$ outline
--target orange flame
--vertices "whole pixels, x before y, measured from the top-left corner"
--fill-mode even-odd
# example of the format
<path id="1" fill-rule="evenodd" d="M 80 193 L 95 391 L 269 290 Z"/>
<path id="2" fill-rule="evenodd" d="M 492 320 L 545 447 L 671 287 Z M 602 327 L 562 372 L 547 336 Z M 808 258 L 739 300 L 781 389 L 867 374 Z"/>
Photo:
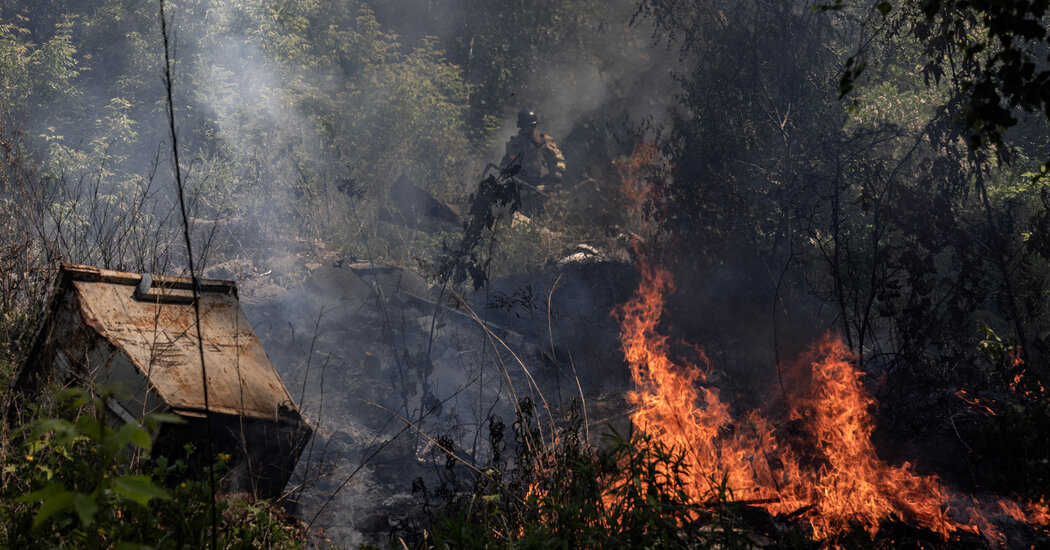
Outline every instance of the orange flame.
<path id="1" fill-rule="evenodd" d="M 631 154 L 616 161 L 616 166 L 621 183 L 620 190 L 623 200 L 624 212 L 628 213 L 627 230 L 652 238 L 659 228 L 653 222 L 651 215 L 662 207 L 660 184 L 670 169 L 668 160 L 654 143 L 642 143 L 635 146 Z"/>
<path id="2" fill-rule="evenodd" d="M 1047 394 L 1046 390 L 1040 381 L 1030 376 L 1026 370 L 1022 368 L 1015 375 L 1009 385 L 1011 390 L 1031 400 L 1038 400 L 1042 398 Z M 1020 364 L 1016 362 L 1015 366 Z"/>
<path id="3" fill-rule="evenodd" d="M 649 198 L 651 179 L 659 156 L 659 149 L 652 143 L 644 143 L 636 146 L 631 156 L 619 162 L 617 166 L 622 183 L 622 192 L 627 201 L 628 211 L 640 211 L 642 206 Z"/>
<path id="4" fill-rule="evenodd" d="M 1043 524 L 1050 520 L 1045 505 L 1000 500 L 987 505 L 952 493 L 937 477 L 917 474 L 908 463 L 896 467 L 879 460 L 872 442 L 874 400 L 862 386 L 863 374 L 852 363 L 852 354 L 840 340 L 826 335 L 785 374 L 792 383 L 785 416 L 797 430 L 789 437 L 757 410 L 734 417 L 729 404 L 721 400 L 718 388 L 705 385 L 706 356 L 698 364 L 678 365 L 671 359 L 668 338 L 657 330 L 667 295 L 675 291 L 670 273 L 658 267 L 641 266 L 641 285 L 633 298 L 613 313 L 620 317 L 622 347 L 636 387 L 627 397 L 636 408 L 631 418 L 635 426 L 666 446 L 685 451 L 691 479 L 686 480 L 691 498 L 704 503 L 714 491 L 714 483 L 726 480 L 736 499 L 760 506 L 774 514 L 789 514 L 807 521 L 816 539 L 831 539 L 859 525 L 874 536 L 883 520 L 896 518 L 947 537 L 955 531 L 982 533 L 991 541 L 1002 541 L 991 518 L 1005 516 L 1033 524 Z"/>
<path id="5" fill-rule="evenodd" d="M 965 390 L 966 389 L 960 389 L 955 392 L 955 396 L 965 403 L 969 405 L 971 409 L 978 410 L 992 416 L 998 415 L 997 414 L 994 409 L 983 403 L 982 403 L 980 398 L 974 397 L 971 398 Z"/>

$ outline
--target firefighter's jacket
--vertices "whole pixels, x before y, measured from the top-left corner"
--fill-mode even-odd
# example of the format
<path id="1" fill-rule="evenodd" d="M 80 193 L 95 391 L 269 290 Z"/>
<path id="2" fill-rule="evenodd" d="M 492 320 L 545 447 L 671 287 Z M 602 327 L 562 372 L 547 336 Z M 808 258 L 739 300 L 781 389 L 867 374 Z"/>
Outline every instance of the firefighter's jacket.
<path id="1" fill-rule="evenodd" d="M 564 174 L 566 167 L 564 156 L 552 138 L 548 135 L 536 132 L 531 136 L 524 132 L 520 132 L 508 141 L 506 145 L 506 152 L 500 165 L 506 167 L 517 160 L 520 154 L 522 170 L 517 175 L 532 185 L 540 186 L 551 183 L 560 182 Z"/>

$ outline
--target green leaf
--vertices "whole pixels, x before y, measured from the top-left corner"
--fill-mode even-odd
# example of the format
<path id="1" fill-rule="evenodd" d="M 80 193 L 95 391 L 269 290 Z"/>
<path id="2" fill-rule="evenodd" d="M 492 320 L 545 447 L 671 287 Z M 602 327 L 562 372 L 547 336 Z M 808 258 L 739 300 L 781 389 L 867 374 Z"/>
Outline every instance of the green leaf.
<path id="1" fill-rule="evenodd" d="M 127 445 L 132 444 L 147 451 L 151 449 L 151 445 L 152 441 L 149 433 L 135 422 L 128 422 L 122 426 L 106 441 L 107 453 L 114 455 Z"/>
<path id="2" fill-rule="evenodd" d="M 877 10 L 881 15 L 884 19 L 893 8 L 893 5 L 888 1 L 882 1 L 875 5 Z"/>
<path id="3" fill-rule="evenodd" d="M 30 434 L 29 439 L 34 440 L 38 439 L 47 432 L 54 432 L 56 435 L 56 439 L 62 439 L 62 435 L 75 431 L 73 425 L 67 420 L 56 418 L 50 418 L 39 421 L 35 424 Z"/>
<path id="4" fill-rule="evenodd" d="M 43 450 L 49 448 L 49 442 L 45 440 L 36 440 L 28 443 L 26 447 L 28 454 L 33 455 L 38 455 Z"/>
<path id="5" fill-rule="evenodd" d="M 98 504 L 88 495 L 77 492 L 73 498 L 72 504 L 75 511 L 80 519 L 82 526 L 87 527 L 93 523 L 93 518 L 98 509 Z"/>
<path id="6" fill-rule="evenodd" d="M 144 506 L 148 504 L 151 499 L 155 498 L 163 500 L 170 500 L 170 495 L 162 488 L 154 484 L 148 476 L 144 475 L 135 475 L 133 476 L 123 476 L 112 478 L 112 486 L 114 491 L 128 499 Z"/>
<path id="7" fill-rule="evenodd" d="M 140 429 L 135 422 L 127 422 L 114 432 L 110 436 L 106 438 L 105 444 L 108 451 L 114 453 L 130 443 L 132 438 L 132 433 L 136 430 Z"/>
<path id="8" fill-rule="evenodd" d="M 140 428 L 134 431 L 131 435 L 131 443 L 142 449 L 147 451 L 151 450 L 152 440 L 149 433 L 145 430 Z"/>
<path id="9" fill-rule="evenodd" d="M 482 500 L 488 504 L 495 505 L 499 503 L 500 499 L 500 494 L 493 494 L 491 495 L 482 495 Z"/>
<path id="10" fill-rule="evenodd" d="M 62 483 L 57 483 L 15 499 L 19 502 L 27 502 L 44 501 L 33 520 L 33 528 L 37 528 L 54 515 L 69 507 L 74 497 L 75 493 L 71 491 L 67 491 Z"/>
<path id="11" fill-rule="evenodd" d="M 100 422 L 91 416 L 83 415 L 78 418 L 76 424 L 76 428 L 83 434 L 96 441 L 101 441 L 103 438 L 104 429 Z"/>
<path id="12" fill-rule="evenodd" d="M 55 483 L 44 488 L 16 498 L 16 502 L 33 502 L 41 500 L 45 500 L 51 498 L 57 494 L 65 491 L 64 485 L 60 483 Z"/>

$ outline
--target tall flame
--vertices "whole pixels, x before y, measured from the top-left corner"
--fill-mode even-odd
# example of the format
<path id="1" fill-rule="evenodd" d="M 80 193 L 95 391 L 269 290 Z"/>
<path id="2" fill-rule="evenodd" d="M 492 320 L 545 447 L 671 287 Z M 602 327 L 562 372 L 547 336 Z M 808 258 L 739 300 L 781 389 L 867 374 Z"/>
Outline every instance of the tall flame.
<path id="1" fill-rule="evenodd" d="M 735 416 L 716 388 L 705 385 L 709 362 L 702 354 L 697 364 L 678 365 L 671 359 L 668 338 L 657 330 L 667 296 L 675 290 L 672 278 L 663 268 L 641 265 L 641 283 L 635 296 L 615 312 L 620 318 L 622 347 L 636 387 L 627 396 L 636 409 L 631 418 L 635 426 L 666 446 L 684 451 L 692 478 L 686 480 L 691 498 L 704 503 L 713 493 L 715 483 L 726 481 L 736 499 L 763 507 L 773 514 L 789 514 L 807 521 L 816 539 L 831 539 L 858 525 L 873 535 L 881 522 L 894 517 L 946 537 L 957 531 L 979 532 L 997 543 L 1002 539 L 989 517 L 1003 515 L 1034 524 L 1048 521 L 1046 506 L 1002 500 L 983 505 L 975 499 L 954 494 L 936 477 L 917 474 L 908 463 L 896 467 L 879 460 L 872 442 L 874 399 L 863 389 L 862 374 L 851 362 L 851 353 L 839 339 L 826 335 L 784 374 L 790 390 L 785 390 L 786 405 L 779 426 L 768 419 L 774 416 L 757 411 Z M 790 436 L 785 435 L 788 422 L 792 428 Z"/>

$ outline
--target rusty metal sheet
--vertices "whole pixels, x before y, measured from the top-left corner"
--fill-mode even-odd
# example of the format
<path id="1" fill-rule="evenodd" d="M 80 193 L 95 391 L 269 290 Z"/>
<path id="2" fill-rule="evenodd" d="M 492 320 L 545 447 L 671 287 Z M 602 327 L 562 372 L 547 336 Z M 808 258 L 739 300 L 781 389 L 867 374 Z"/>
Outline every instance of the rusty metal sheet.
<path id="1" fill-rule="evenodd" d="M 204 410 L 204 397 L 193 306 L 184 299 L 193 280 L 169 277 L 155 278 L 155 289 L 141 299 L 135 297 L 136 287 L 142 279 L 141 275 L 73 266 L 66 269 L 72 277 L 84 322 L 116 348 L 124 352 L 141 375 L 149 380 L 149 386 L 174 410 Z M 274 369 L 237 300 L 233 284 L 226 281 L 203 281 L 200 306 L 210 410 L 218 412 L 276 419 L 279 405 L 291 406 L 291 397 Z M 167 300 L 157 297 L 166 293 L 173 295 Z"/>

